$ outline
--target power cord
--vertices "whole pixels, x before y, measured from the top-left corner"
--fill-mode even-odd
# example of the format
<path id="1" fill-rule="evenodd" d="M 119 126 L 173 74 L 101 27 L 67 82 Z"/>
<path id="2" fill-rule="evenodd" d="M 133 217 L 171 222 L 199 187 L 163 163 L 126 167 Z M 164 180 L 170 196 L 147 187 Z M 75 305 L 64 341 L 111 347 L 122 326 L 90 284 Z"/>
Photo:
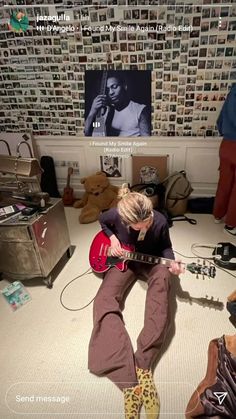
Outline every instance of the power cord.
<path id="1" fill-rule="evenodd" d="M 194 259 L 198 257 L 196 256 L 187 256 L 175 250 L 173 250 L 175 254 L 180 255 L 182 257 L 186 259 Z"/>
<path id="2" fill-rule="evenodd" d="M 215 249 L 215 245 L 212 244 L 204 245 L 198 243 L 194 243 L 193 245 L 192 243 L 191 249 L 192 253 L 197 257 L 199 257 L 206 260 L 214 260 L 214 258 L 206 257 L 202 256 L 196 252 L 198 251 L 194 250 L 198 248 L 211 249 Z"/>
<path id="3" fill-rule="evenodd" d="M 83 276 L 87 274 L 90 274 L 94 272 L 89 268 L 83 273 L 77 276 L 67 283 L 65 287 L 62 290 L 60 296 L 60 302 L 63 307 L 67 310 L 70 311 L 80 311 L 86 308 L 87 307 L 94 301 L 95 297 L 88 303 L 84 306 L 79 308 L 73 309 L 68 307 L 63 303 L 62 298 L 64 292 L 69 285 L 77 279 L 82 277 Z"/>

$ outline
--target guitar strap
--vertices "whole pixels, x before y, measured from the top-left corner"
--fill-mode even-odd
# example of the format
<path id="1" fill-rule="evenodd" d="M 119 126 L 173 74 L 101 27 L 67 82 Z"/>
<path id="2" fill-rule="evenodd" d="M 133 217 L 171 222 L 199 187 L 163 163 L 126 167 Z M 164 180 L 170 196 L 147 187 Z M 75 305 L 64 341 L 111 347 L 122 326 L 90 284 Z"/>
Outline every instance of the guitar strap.
<path id="1" fill-rule="evenodd" d="M 177 221 L 186 221 L 193 225 L 196 225 L 197 224 L 197 220 L 196 220 L 192 218 L 190 218 L 184 215 L 179 215 L 181 216 L 175 216 L 171 217 L 171 220 L 172 222 Z"/>

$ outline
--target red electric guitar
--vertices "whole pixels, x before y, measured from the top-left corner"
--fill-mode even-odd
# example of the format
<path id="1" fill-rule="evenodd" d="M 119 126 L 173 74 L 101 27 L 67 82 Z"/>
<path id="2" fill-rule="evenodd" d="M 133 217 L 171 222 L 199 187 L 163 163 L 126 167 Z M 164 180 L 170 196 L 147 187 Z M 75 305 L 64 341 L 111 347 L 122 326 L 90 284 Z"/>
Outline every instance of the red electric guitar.
<path id="1" fill-rule="evenodd" d="M 139 253 L 134 251 L 134 247 L 130 245 L 122 245 L 122 249 L 124 250 L 123 256 L 122 258 L 111 255 L 110 250 L 110 239 L 101 230 L 95 237 L 92 243 L 90 248 L 89 259 L 90 265 L 94 272 L 101 273 L 105 272 L 110 268 L 114 266 L 121 271 L 125 271 L 127 268 L 127 261 L 130 260 L 150 264 L 161 264 L 170 267 L 172 260 L 150 255 Z M 215 277 L 215 267 L 193 263 L 189 264 L 185 264 L 185 269 L 194 274 L 199 274 L 213 278 Z"/>
<path id="2" fill-rule="evenodd" d="M 62 200 L 64 205 L 72 205 L 74 202 L 74 195 L 73 188 L 70 187 L 70 178 L 73 172 L 73 168 L 71 167 L 68 168 L 67 182 L 66 186 L 64 189 Z"/>

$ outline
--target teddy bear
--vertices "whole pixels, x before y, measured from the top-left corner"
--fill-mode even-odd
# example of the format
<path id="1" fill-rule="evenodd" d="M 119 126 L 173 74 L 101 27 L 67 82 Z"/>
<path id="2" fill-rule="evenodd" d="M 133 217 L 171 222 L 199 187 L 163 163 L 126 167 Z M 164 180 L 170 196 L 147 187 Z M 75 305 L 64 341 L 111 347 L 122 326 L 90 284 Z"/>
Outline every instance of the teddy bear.
<path id="1" fill-rule="evenodd" d="M 117 199 L 118 187 L 111 185 L 105 173 L 103 172 L 98 172 L 95 174 L 81 179 L 81 184 L 84 184 L 85 192 L 82 198 L 74 203 L 74 208 L 83 208 L 79 217 L 80 224 L 89 223 L 96 221 L 98 219 L 100 212 L 116 206 Z"/>

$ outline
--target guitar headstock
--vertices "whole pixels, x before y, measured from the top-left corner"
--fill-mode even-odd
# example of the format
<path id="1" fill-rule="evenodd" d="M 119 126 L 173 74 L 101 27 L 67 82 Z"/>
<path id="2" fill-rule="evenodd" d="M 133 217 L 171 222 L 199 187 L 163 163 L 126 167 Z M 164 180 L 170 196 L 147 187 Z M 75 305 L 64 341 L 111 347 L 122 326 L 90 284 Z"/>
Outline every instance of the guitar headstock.
<path id="1" fill-rule="evenodd" d="M 186 266 L 186 270 L 187 270 L 192 273 L 197 275 L 199 274 L 203 276 L 203 277 L 206 276 L 210 278 L 214 278 L 216 275 L 216 270 L 215 266 L 210 265 L 208 266 L 205 262 L 202 266 L 200 263 L 196 263 L 192 262 L 194 263 L 188 264 Z"/>
<path id="2" fill-rule="evenodd" d="M 193 297 L 191 297 L 191 302 L 195 303 L 205 308 L 213 309 L 221 311 L 224 309 L 224 303 L 222 302 L 217 298 L 217 301 L 213 296 L 210 298 L 208 298 L 207 294 L 206 297 L 197 298 Z"/>

